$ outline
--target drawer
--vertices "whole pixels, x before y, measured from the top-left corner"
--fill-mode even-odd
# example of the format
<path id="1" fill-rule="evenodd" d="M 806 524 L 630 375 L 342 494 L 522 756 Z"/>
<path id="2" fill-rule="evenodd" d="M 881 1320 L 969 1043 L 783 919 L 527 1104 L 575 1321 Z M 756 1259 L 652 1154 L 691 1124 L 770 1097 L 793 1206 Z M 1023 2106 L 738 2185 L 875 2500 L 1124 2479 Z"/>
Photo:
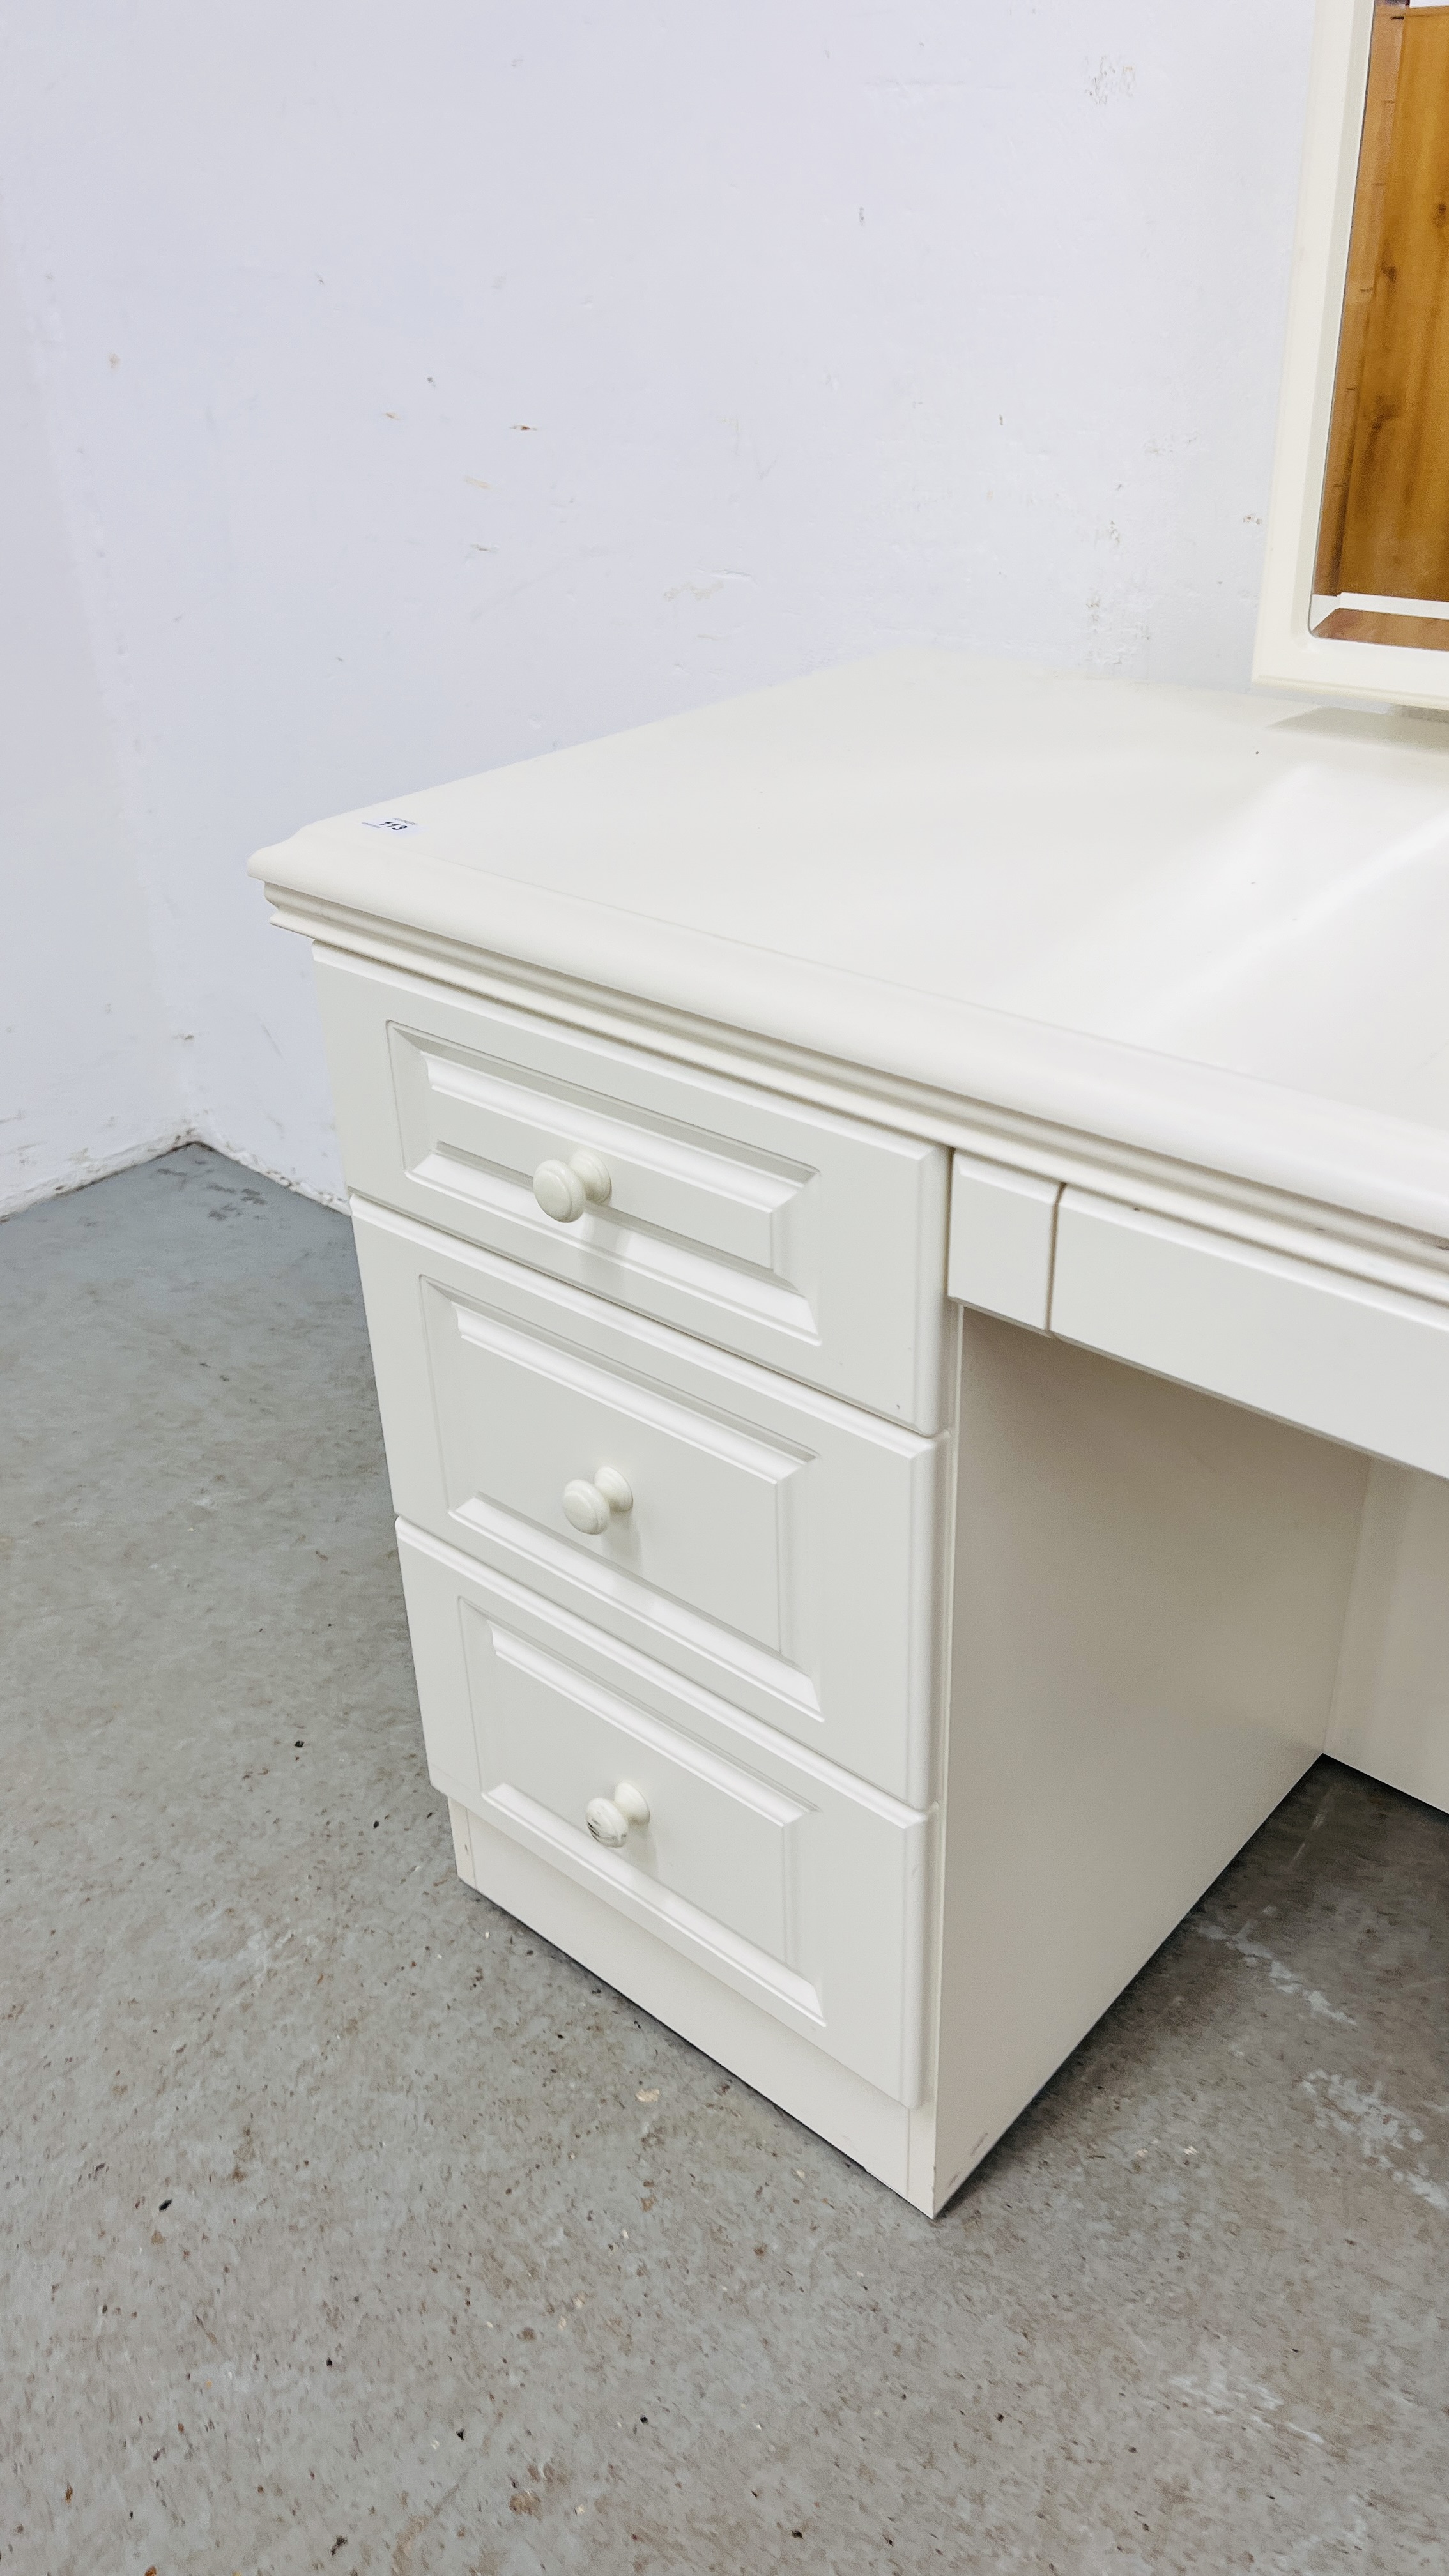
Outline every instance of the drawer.
<path id="1" fill-rule="evenodd" d="M 1440 1475 L 1449 1475 L 1449 1308 L 1070 1188 L 1062 1193 L 1057 1220 L 1051 1311 L 1052 1332 L 1347 1444 Z"/>
<path id="2" fill-rule="evenodd" d="M 942 1367 L 947 1158 L 940 1149 L 500 1006 L 318 949 L 317 978 L 347 1183 L 360 1194 L 928 1432 L 944 1427 Z M 589 1156 L 609 1196 L 582 1199 L 575 1216 L 546 1214 L 533 1193 L 536 1171 Z"/>
<path id="3" fill-rule="evenodd" d="M 928 1440 L 574 1289 L 355 1201 L 355 1229 L 394 1498 L 401 1515 L 635 1644 L 837 1764 L 918 1806 L 927 1804 L 937 1663 L 932 1587 L 948 1441 Z M 602 1529 L 576 1527 L 564 1500 L 571 1485 L 602 1498 L 611 1475 L 624 1481 L 629 1508 L 600 1507 Z"/>
<path id="4" fill-rule="evenodd" d="M 930 1820 L 782 1745 L 773 1733 L 589 1625 L 403 1524 L 399 1539 L 430 1775 L 436 1785 L 808 2038 L 895 2100 L 914 2105 L 921 2091 L 922 1966 Z M 591 1805 L 596 1826 L 623 1839 L 600 1843 L 589 1827 Z"/>

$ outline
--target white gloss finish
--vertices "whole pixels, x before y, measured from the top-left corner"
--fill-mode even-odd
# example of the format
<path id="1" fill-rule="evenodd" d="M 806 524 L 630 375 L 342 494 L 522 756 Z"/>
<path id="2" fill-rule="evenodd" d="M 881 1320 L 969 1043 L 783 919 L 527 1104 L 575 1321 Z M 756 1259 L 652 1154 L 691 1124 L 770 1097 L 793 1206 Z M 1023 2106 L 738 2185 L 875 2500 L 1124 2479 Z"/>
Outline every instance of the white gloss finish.
<path id="1" fill-rule="evenodd" d="M 1449 1305 L 1404 1294 L 1068 1188 L 1060 1201 L 1051 1305 L 1052 1332 L 1399 1462 L 1449 1476 Z"/>
<path id="2" fill-rule="evenodd" d="M 566 1162 L 557 1158 L 546 1159 L 534 1172 L 532 1186 L 535 1199 L 544 1213 L 559 1223 L 576 1223 L 590 1204 L 605 1205 L 612 1194 L 612 1178 L 601 1158 L 586 1151 L 574 1153 Z"/>
<path id="3" fill-rule="evenodd" d="M 647 1004 L 824 1058 L 855 1075 L 918 1085 L 928 1098 L 909 1115 L 980 1108 L 1055 1126 L 1061 1150 L 1120 1145 L 1431 1237 L 1449 1240 L 1449 1065 L 1441 959 L 1449 949 L 1449 730 L 1432 717 L 1378 715 L 1088 679 L 949 654 L 905 652 L 393 802 L 419 824 L 400 855 L 358 815 L 312 826 L 252 861 L 297 927 L 364 941 L 383 927 L 502 970 L 509 960 L 630 999 L 637 1026 Z M 363 1099 L 358 1069 L 338 1087 L 352 1185 L 380 1189 L 383 1140 L 398 1118 L 385 1065 Z M 448 1224 L 488 1185 L 455 1167 L 403 1203 Z"/>
<path id="4" fill-rule="evenodd" d="M 940 1658 L 934 1575 L 950 1460 L 946 1436 L 928 1440 L 602 1301 L 357 1200 L 354 1221 L 395 1504 L 403 1517 L 615 1633 L 682 1662 L 692 1679 L 759 1712 L 797 1741 L 918 1807 L 929 1805 Z M 563 1500 L 581 1456 L 607 1460 L 633 1491 L 633 1508 L 585 1534 Z"/>
<path id="5" fill-rule="evenodd" d="M 633 1493 L 628 1481 L 615 1469 L 604 1467 L 597 1470 L 593 1480 L 574 1479 L 565 1487 L 562 1499 L 565 1514 L 572 1526 L 587 1535 L 598 1536 L 608 1529 L 615 1514 L 624 1515 L 633 1509 Z"/>
<path id="6" fill-rule="evenodd" d="M 618 1849 L 626 1846 L 631 1829 L 647 1830 L 651 1820 L 651 1812 L 647 1798 L 633 1783 L 623 1782 L 617 1784 L 611 1797 L 599 1796 L 590 1800 L 585 1810 L 585 1819 L 591 1838 L 607 1848 Z"/>
<path id="7" fill-rule="evenodd" d="M 313 933 L 403 1558 L 428 1755 L 466 1876 L 844 2147 L 923 2209 L 936 2210 L 1324 1744 L 1420 1795 L 1449 1799 L 1444 1617 L 1449 1435 L 1449 737 L 1428 720 L 1299 714 L 913 654 L 410 800 L 406 858 L 347 817 L 260 857 L 283 919 Z M 533 1176 L 557 1163 L 567 1211 L 583 1153 L 606 1166 L 611 1194 L 560 1221 L 540 1207 Z"/>
<path id="8" fill-rule="evenodd" d="M 951 1215 L 948 1243 L 947 1294 L 951 1298 L 1042 1331 L 1048 1327 L 1057 1207 L 1061 1184 L 959 1152 L 953 1158 Z"/>
<path id="9" fill-rule="evenodd" d="M 627 1842 L 629 1827 L 628 1819 L 611 1799 L 600 1797 L 590 1801 L 585 1811 L 586 1824 L 592 1840 L 608 1848 L 620 1848 Z"/>
<path id="10" fill-rule="evenodd" d="M 575 1222 L 583 1213 L 588 1201 L 581 1178 L 562 1160 L 550 1158 L 540 1164 L 533 1176 L 533 1194 L 543 1213 L 559 1223 Z"/>
<path id="11" fill-rule="evenodd" d="M 943 1427 L 940 1294 L 948 1191 L 948 1157 L 936 1146 L 600 1038 L 583 1029 L 328 953 L 318 958 L 318 991 L 337 1090 L 338 1121 L 350 1186 L 376 1200 L 930 1432 Z M 611 1186 L 570 1222 L 539 1215 L 535 1159 L 550 1145 L 581 1183 L 580 1159 L 595 1156 Z"/>
<path id="12" fill-rule="evenodd" d="M 562 1498 L 563 1511 L 571 1526 L 587 1536 L 600 1536 L 610 1525 L 611 1513 L 609 1504 L 597 1485 L 587 1480 L 573 1479 L 564 1487 Z"/>
<path id="13" fill-rule="evenodd" d="M 604 1911 L 625 1915 L 908 2109 L 918 2101 L 923 2083 L 924 1951 L 932 1820 L 780 1740 L 720 1699 L 687 1685 L 663 1663 L 637 1653 L 403 1523 L 399 1536 L 430 1772 L 438 1787 L 597 1897 Z M 586 1813 L 602 1776 L 636 1788 L 647 1814 L 614 1849 L 590 1833 Z"/>
<path id="14" fill-rule="evenodd" d="M 604 1466 L 597 1470 L 593 1482 L 612 1513 L 623 1515 L 633 1510 L 633 1491 L 626 1478 L 615 1468 Z"/>

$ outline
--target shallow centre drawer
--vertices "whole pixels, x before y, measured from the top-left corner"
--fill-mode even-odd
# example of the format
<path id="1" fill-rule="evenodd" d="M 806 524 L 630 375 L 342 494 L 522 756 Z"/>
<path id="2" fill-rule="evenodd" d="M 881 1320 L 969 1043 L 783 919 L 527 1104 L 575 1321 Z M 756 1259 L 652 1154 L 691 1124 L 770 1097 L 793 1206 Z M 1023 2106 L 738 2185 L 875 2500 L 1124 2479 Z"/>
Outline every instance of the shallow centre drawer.
<path id="1" fill-rule="evenodd" d="M 1050 1320 L 1052 1332 L 1365 1451 L 1440 1476 L 1449 1475 L 1449 1306 L 1068 1187 L 1059 1202 Z"/>
<path id="2" fill-rule="evenodd" d="M 840 1764 L 919 1806 L 927 1802 L 936 1664 L 932 1581 L 947 1444 L 912 1433 L 483 1252 L 470 1250 L 359 1200 L 353 1210 L 394 1497 L 399 1513 L 621 1634 Z M 598 1529 L 576 1525 L 580 1493 L 600 1503 Z"/>
<path id="3" fill-rule="evenodd" d="M 940 1148 L 630 1048 L 528 1013 L 318 949 L 317 980 L 348 1186 L 361 1194 L 929 1432 L 944 1427 L 942 1363 L 948 1158 Z M 545 1164 L 568 1171 L 584 1155 L 597 1193 L 551 1216 L 535 1198 L 534 1177 Z"/>
<path id="4" fill-rule="evenodd" d="M 790 1751 L 766 1731 L 654 1663 L 404 1525 L 398 1533 L 430 1773 L 436 1785 L 810 2039 L 897 2100 L 919 2099 L 928 1818 Z M 619 1841 L 597 1842 L 588 1820 L 611 1830 Z"/>

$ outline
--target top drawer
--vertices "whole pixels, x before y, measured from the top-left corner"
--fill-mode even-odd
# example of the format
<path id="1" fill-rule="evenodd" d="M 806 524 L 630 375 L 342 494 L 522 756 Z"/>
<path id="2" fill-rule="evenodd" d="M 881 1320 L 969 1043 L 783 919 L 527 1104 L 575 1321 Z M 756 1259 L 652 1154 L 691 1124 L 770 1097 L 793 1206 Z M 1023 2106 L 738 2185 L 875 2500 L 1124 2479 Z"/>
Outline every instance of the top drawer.
<path id="1" fill-rule="evenodd" d="M 347 1184 L 361 1194 L 929 1433 L 944 1426 L 941 1365 L 948 1158 L 941 1149 L 549 1021 L 318 948 L 317 978 Z M 609 1195 L 586 1199 L 577 1217 L 547 1215 L 534 1195 L 534 1175 L 545 1161 L 570 1165 L 575 1154 L 593 1158 Z"/>

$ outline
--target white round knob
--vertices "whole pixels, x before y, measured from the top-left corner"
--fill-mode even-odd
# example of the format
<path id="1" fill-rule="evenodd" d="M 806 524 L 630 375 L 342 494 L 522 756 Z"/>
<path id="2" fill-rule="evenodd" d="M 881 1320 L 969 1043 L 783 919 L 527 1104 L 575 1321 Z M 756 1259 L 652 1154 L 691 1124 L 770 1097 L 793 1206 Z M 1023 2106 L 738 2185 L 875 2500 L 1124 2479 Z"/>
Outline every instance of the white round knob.
<path id="1" fill-rule="evenodd" d="M 570 1524 L 585 1535 L 598 1536 L 609 1527 L 611 1515 L 607 1500 L 595 1484 L 583 1479 L 574 1479 L 566 1485 L 562 1498 L 563 1510 Z"/>
<path id="2" fill-rule="evenodd" d="M 590 1801 L 586 1809 L 586 1824 L 593 1839 L 609 1848 L 619 1848 L 626 1842 L 631 1827 L 645 1828 L 650 1820 L 650 1807 L 642 1792 L 631 1783 L 624 1782 L 617 1785 L 611 1797 L 600 1796 Z"/>
<path id="3" fill-rule="evenodd" d="M 589 1204 L 606 1204 L 612 1193 L 612 1180 L 606 1164 L 595 1153 L 583 1148 L 571 1156 L 567 1162 L 553 1157 L 540 1164 L 533 1177 L 533 1194 L 543 1212 L 559 1223 L 577 1222 Z"/>
<path id="4" fill-rule="evenodd" d="M 566 1162 L 550 1158 L 539 1165 L 533 1177 L 533 1194 L 543 1212 L 561 1224 L 576 1221 L 583 1213 L 587 1200 L 582 1181 Z"/>
<path id="5" fill-rule="evenodd" d="M 633 1493 L 627 1481 L 617 1470 L 605 1466 L 599 1470 L 594 1480 L 574 1479 L 566 1485 L 562 1498 L 563 1510 L 571 1525 L 585 1535 L 598 1536 L 606 1530 L 615 1514 L 625 1514 L 633 1508 Z"/>

